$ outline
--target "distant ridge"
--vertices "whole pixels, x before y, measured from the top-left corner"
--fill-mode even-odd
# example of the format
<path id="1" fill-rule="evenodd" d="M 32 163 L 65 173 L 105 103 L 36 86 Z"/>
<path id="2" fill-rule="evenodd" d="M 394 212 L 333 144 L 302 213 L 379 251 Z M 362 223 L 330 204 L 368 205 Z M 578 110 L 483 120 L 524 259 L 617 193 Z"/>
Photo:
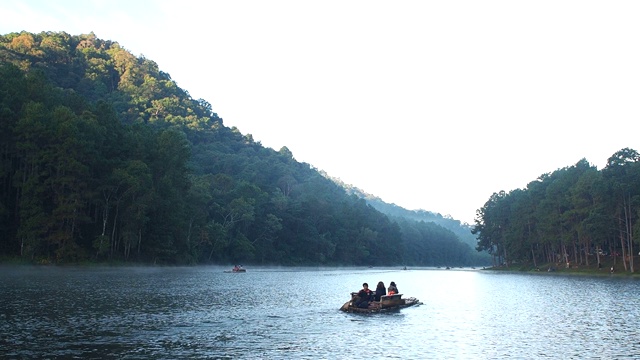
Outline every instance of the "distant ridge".
<path id="1" fill-rule="evenodd" d="M 444 216 L 440 214 L 422 209 L 418 210 L 409 210 L 392 203 L 387 203 L 377 196 L 368 193 L 359 188 L 349 184 L 345 184 L 342 180 L 330 176 L 323 171 L 319 171 L 322 175 L 333 181 L 344 189 L 350 195 L 354 195 L 365 200 L 370 205 L 377 210 L 391 217 L 407 219 L 408 220 L 430 222 L 440 226 L 452 232 L 464 243 L 475 249 L 477 244 L 477 239 L 471 232 L 471 225 L 448 216 Z"/>

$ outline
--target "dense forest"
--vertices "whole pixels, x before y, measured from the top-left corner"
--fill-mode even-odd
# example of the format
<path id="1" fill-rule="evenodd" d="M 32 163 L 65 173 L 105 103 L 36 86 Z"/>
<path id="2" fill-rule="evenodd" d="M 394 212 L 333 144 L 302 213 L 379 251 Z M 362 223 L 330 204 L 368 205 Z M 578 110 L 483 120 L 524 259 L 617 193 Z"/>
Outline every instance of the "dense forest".
<path id="1" fill-rule="evenodd" d="M 472 232 L 473 226 L 447 216 L 424 210 L 408 210 L 393 204 L 387 203 L 375 195 L 369 194 L 354 186 L 342 183 L 339 179 L 333 179 L 344 187 L 348 194 L 352 194 L 364 199 L 369 205 L 393 219 L 400 225 L 405 236 L 416 232 L 417 228 L 420 228 L 420 233 L 430 232 L 439 234 L 433 237 L 443 241 L 453 243 L 456 238 L 460 240 L 462 246 L 464 244 L 471 248 L 477 248 L 477 237 Z M 484 250 L 475 254 L 476 259 L 473 263 L 486 264 L 490 263 L 490 254 Z M 457 250 L 450 248 L 450 251 L 468 256 L 463 249 Z"/>
<path id="2" fill-rule="evenodd" d="M 457 266 L 474 265 L 487 261 L 451 231 L 435 223 L 388 216 L 308 164 L 297 162 L 286 146 L 275 152 L 234 128 L 227 128 L 206 100 L 192 98 L 150 59 L 137 57 L 116 42 L 97 38 L 94 34 L 70 35 L 64 32 L 20 33 L 0 35 L 0 257 L 37 263 L 124 262 L 171 264 L 244 263 L 272 265 Z"/>
<path id="3" fill-rule="evenodd" d="M 628 272 L 635 272 L 634 256 L 638 251 L 635 245 L 639 240 L 635 234 L 640 233 L 640 155 L 635 149 L 623 148 L 609 158 L 605 167 L 601 171 L 583 159 L 574 165 L 548 173 L 529 183 L 525 189 L 494 193 L 477 213 L 473 232 L 478 235 L 478 248 L 492 253 L 495 265 L 527 264 L 536 267 L 542 264 L 559 264 L 568 266 L 599 266 L 605 260 Z"/>

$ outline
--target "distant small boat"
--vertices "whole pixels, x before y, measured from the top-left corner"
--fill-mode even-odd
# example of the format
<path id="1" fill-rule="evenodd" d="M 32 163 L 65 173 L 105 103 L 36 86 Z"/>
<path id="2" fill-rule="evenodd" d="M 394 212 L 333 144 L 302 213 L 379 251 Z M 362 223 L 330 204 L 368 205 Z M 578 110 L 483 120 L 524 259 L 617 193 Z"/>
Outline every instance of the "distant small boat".
<path id="1" fill-rule="evenodd" d="M 224 271 L 226 273 L 245 273 L 246 271 L 247 270 L 241 267 L 234 267 L 232 270 Z"/>

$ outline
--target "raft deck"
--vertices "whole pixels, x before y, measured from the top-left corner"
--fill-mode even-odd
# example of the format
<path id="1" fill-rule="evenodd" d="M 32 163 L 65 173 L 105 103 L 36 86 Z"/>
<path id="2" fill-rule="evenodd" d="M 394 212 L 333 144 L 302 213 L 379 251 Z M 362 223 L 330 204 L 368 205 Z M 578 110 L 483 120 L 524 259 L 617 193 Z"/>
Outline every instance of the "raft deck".
<path id="1" fill-rule="evenodd" d="M 410 297 L 405 299 L 401 298 L 403 294 L 386 295 L 382 296 L 379 302 L 372 300 L 367 308 L 360 308 L 353 305 L 354 301 L 357 297 L 357 293 L 351 293 L 352 299 L 343 305 L 340 310 L 345 312 L 364 313 L 376 313 L 392 311 L 416 305 L 422 304 L 419 300 L 414 297 Z"/>

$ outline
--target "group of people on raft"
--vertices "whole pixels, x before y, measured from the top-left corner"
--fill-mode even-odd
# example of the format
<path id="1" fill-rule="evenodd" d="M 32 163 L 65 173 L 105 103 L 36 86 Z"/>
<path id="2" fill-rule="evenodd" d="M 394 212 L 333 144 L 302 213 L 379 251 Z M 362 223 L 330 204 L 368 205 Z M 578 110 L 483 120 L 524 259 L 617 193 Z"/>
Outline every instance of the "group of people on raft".
<path id="1" fill-rule="evenodd" d="M 389 295 L 398 294 L 398 289 L 394 281 L 392 281 L 387 289 L 381 280 L 377 285 L 375 292 L 369 289 L 367 282 L 363 283 L 363 287 L 358 293 L 356 297 L 353 302 L 353 306 L 360 308 L 368 308 L 371 302 L 379 302 L 382 296 Z"/>

